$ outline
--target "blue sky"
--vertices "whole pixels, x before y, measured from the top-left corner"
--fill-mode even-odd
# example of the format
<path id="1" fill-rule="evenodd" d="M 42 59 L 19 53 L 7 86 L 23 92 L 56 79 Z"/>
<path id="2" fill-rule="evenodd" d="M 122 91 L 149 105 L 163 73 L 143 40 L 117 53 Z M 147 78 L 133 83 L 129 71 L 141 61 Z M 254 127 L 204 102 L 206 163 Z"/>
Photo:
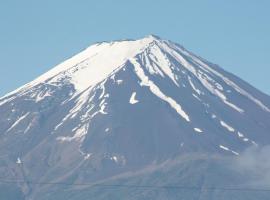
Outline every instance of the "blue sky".
<path id="1" fill-rule="evenodd" d="M 154 34 L 179 43 L 198 55 L 218 64 L 227 70 L 237 75 L 263 91 L 270 94 L 270 66 L 268 58 L 270 58 L 270 1 L 266 0 L 182 0 L 78 0 L 23 0 L 11 0 L 5 1 L 1 0 L 0 5 L 0 96 L 30 81 L 39 75 L 45 72 L 57 64 L 84 49 L 92 43 L 99 41 L 132 38 L 140 38 L 150 34 Z"/>

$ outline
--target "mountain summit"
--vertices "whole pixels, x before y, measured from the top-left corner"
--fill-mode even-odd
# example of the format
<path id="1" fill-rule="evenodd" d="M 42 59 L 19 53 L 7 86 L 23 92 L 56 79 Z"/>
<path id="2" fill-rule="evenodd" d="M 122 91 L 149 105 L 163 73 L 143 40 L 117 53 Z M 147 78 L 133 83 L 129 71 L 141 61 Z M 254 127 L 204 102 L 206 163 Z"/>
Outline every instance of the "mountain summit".
<path id="1" fill-rule="evenodd" d="M 4 183 L 0 185 L 0 191 L 8 195 L 17 195 L 16 199 L 30 200 L 69 199 L 100 199 L 196 199 L 200 194 L 200 199 L 230 199 L 234 194 L 225 194 L 218 191 L 203 191 L 190 192 L 183 190 L 173 193 L 166 191 L 154 191 L 148 190 L 140 191 L 135 187 L 106 189 L 92 186 L 97 184 L 122 185 L 135 185 L 143 183 L 147 185 L 173 184 L 189 186 L 204 187 L 215 185 L 220 182 L 221 187 L 242 184 L 240 175 L 223 165 L 226 159 L 237 159 L 246 149 L 262 147 L 270 144 L 270 98 L 247 83 L 217 66 L 195 55 L 176 43 L 151 35 L 141 39 L 96 43 L 80 53 L 65 61 L 26 85 L 0 98 L 0 170 L 3 179 L 22 180 L 14 183 Z M 224 179 L 219 181 L 218 174 L 227 172 L 231 174 Z M 267 199 L 268 195 L 255 193 L 256 198 Z M 55 185 L 33 183 L 69 183 Z M 238 199 L 245 199 L 249 195 L 241 194 Z M 5 188 L 12 188 L 9 192 Z"/>

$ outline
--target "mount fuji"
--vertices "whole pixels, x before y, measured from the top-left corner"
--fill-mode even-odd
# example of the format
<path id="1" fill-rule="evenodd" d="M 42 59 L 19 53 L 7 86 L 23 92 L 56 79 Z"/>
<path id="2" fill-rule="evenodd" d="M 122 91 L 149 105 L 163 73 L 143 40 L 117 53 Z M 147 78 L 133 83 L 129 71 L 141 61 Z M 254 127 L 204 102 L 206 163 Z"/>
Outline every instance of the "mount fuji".
<path id="1" fill-rule="evenodd" d="M 148 200 L 184 199 L 188 200 L 269 199 L 269 191 L 244 190 L 243 188 L 261 187 L 257 173 L 243 166 L 243 157 L 249 155 L 250 149 L 261 149 L 270 144 L 270 97 L 217 65 L 195 55 L 174 42 L 151 35 L 141 39 L 96 43 L 78 54 L 60 64 L 31 82 L 0 98 L 0 199 L 34 200 L 34 199 L 45 200 L 65 199 L 84 200 L 88 199 L 103 200 L 111 199 Z"/>

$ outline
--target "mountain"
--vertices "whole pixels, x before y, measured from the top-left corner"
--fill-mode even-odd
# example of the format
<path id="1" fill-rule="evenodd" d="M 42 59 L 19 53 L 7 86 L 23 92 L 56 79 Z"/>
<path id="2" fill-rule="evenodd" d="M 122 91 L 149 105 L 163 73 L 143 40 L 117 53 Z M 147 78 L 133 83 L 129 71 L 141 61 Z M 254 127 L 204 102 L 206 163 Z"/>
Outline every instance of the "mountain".
<path id="1" fill-rule="evenodd" d="M 257 180 L 263 178 L 243 164 L 243 155 L 248 156 L 251 149 L 265 148 L 270 142 L 270 97 L 250 85 L 232 74 L 225 71 L 217 65 L 195 55 L 176 43 L 151 35 L 141 39 L 96 43 L 31 82 L 0 98 L 0 199 L 39 200 L 71 199 L 80 200 L 90 199 L 101 200 L 127 199 L 134 200 L 198 199 L 203 200 L 226 199 L 269 199 L 269 192 L 263 191 L 240 189 L 266 186 Z"/>

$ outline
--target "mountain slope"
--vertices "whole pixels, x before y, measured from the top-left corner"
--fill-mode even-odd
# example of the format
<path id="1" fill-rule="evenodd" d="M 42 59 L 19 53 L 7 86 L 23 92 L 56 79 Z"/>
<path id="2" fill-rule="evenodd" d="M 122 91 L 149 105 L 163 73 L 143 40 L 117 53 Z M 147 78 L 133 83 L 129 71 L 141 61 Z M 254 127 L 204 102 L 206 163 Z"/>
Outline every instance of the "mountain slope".
<path id="1" fill-rule="evenodd" d="M 190 182 L 182 176 L 190 169 L 189 178 L 203 158 L 203 164 L 198 171 L 199 179 L 203 177 L 205 170 L 213 169 L 212 165 L 217 166 L 216 171 L 224 171 L 220 166 L 228 157 L 233 159 L 249 148 L 269 145 L 270 113 L 270 98 L 245 82 L 215 65 L 193 54 L 177 44 L 154 36 L 149 36 L 142 39 L 99 43 L 92 45 L 84 51 L 57 66 L 42 76 L 0 99 L 0 153 L 1 159 L 0 168 L 2 177 L 9 179 L 23 179 L 22 183 L 13 184 L 15 188 L 19 188 L 25 199 L 55 199 L 63 186 L 54 189 L 53 185 L 31 184 L 30 181 L 43 182 L 96 183 L 109 181 L 114 176 L 116 181 L 122 181 L 121 177 L 131 177 L 126 181 L 139 183 L 144 180 L 148 184 L 160 184 L 159 178 L 168 184 L 205 185 L 196 179 Z M 95 194 L 95 199 L 109 199 L 111 192 L 99 194 L 98 189 L 89 194 L 89 186 L 84 186 L 84 189 L 73 186 L 67 188 L 65 195 L 74 195 L 71 199 L 84 199 Z M 179 196 L 151 195 L 147 193 L 145 199 L 178 199 Z M 179 174 L 179 177 L 168 176 L 160 171 L 162 163 L 168 163 L 163 167 L 171 174 Z M 133 187 L 134 199 L 142 199 L 141 193 Z M 205 181 L 210 184 L 216 184 L 215 175 Z M 145 173 L 140 177 L 126 176 L 141 171 Z M 123 192 L 121 198 L 126 199 L 130 193 Z M 181 161 L 183 157 L 191 157 L 192 163 L 189 159 Z M 214 199 L 221 193 L 215 192 Z M 188 194 L 179 192 L 180 197 Z M 225 180 L 221 186 L 228 186 Z M 211 156 L 220 158 L 212 160 Z M 185 164 L 186 168 L 178 167 Z M 230 177 L 234 179 L 234 172 Z M 209 198 L 210 193 L 204 195 Z"/>

